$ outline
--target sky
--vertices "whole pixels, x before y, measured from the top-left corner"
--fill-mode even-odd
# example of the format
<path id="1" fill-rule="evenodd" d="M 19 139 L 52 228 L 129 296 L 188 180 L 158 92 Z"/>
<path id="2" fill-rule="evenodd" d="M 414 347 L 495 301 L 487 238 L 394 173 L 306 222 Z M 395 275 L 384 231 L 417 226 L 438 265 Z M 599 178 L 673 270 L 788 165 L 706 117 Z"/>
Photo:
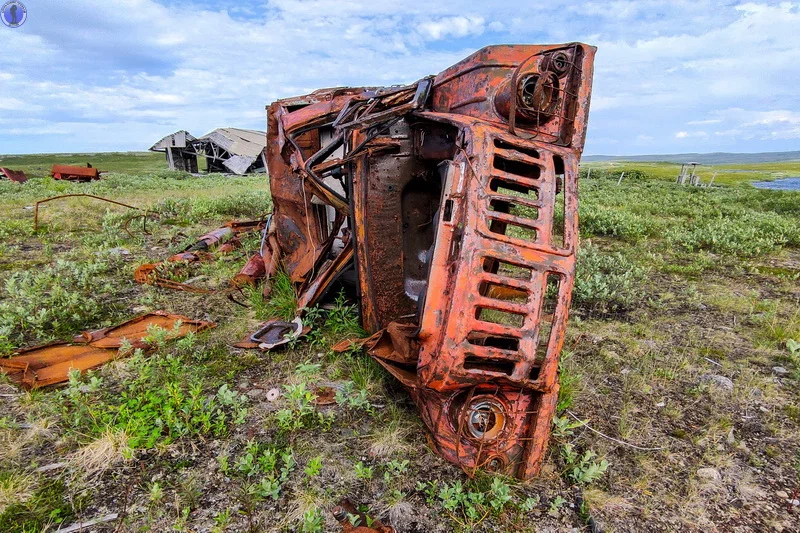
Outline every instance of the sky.
<path id="1" fill-rule="evenodd" d="M 29 18 L 18 29 L 0 25 L 0 153 L 87 152 L 145 150 L 163 136 L 182 128 L 198 137 L 218 127 L 266 128 L 265 106 L 276 99 L 303 94 L 322 87 L 405 84 L 441 70 L 490 44 L 586 42 L 598 48 L 585 154 L 623 155 L 718 151 L 741 152 L 800 150 L 800 2 L 747 3 L 669 0 L 597 1 L 528 0 L 439 2 L 428 0 L 271 0 L 265 1 L 147 0 L 23 0 Z"/>

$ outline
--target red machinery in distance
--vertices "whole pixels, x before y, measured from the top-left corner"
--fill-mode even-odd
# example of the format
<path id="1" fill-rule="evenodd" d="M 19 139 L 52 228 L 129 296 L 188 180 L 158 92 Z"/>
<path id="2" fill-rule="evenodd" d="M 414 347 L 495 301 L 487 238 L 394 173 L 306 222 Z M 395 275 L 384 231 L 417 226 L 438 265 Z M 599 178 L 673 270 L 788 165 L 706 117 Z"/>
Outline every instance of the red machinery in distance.
<path id="1" fill-rule="evenodd" d="M 81 182 L 85 182 L 100 179 L 100 171 L 87 164 L 87 167 L 74 166 L 68 165 L 61 165 L 55 164 L 51 170 L 51 176 L 57 180 L 64 180 Z"/>

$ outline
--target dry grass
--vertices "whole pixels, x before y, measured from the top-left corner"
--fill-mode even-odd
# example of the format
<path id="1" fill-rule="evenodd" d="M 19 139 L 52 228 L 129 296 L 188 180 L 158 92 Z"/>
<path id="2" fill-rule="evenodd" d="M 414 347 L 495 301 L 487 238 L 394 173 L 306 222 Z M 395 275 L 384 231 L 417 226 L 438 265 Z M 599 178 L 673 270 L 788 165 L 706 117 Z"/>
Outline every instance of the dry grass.
<path id="1" fill-rule="evenodd" d="M 73 478 L 79 480 L 83 483 L 90 483 L 97 479 L 110 469 L 124 462 L 131 460 L 133 452 L 128 445 L 128 435 L 121 431 L 115 431 L 109 429 L 100 437 L 86 445 L 81 447 L 70 455 L 68 461 L 73 473 Z"/>
<path id="2" fill-rule="evenodd" d="M 390 421 L 387 425 L 377 430 L 372 437 L 369 449 L 370 456 L 379 459 L 383 459 L 402 458 L 403 454 L 409 452 L 411 447 L 408 443 L 408 438 L 415 429 L 405 424 L 400 420 L 395 419 Z"/>
<path id="3" fill-rule="evenodd" d="M 0 448 L 3 452 L 3 459 L 7 461 L 12 461 L 18 459 L 27 450 L 43 440 L 50 438 L 55 434 L 55 430 L 50 419 L 46 418 L 37 418 L 19 427 L 15 427 L 0 430 Z"/>

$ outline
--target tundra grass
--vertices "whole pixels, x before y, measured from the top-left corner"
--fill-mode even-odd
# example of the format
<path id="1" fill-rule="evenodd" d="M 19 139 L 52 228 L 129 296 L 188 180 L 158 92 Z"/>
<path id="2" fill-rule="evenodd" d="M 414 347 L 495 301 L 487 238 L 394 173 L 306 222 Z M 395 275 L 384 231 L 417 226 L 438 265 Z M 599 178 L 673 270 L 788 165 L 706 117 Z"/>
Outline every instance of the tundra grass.
<path id="1" fill-rule="evenodd" d="M 698 165 L 696 173 L 704 184 L 709 184 L 713 178 L 713 186 L 748 186 L 751 181 L 769 181 L 782 178 L 800 176 L 800 161 L 789 161 L 787 162 L 736 164 L 708 165 Z M 626 172 L 622 180 L 641 179 L 656 180 L 674 183 L 680 172 L 681 165 L 676 163 L 656 162 L 637 162 L 616 161 L 612 162 L 587 162 L 581 164 L 582 177 L 618 180 L 622 172 Z"/>
<path id="2" fill-rule="evenodd" d="M 0 184 L 0 273 L 0 352 L 57 339 L 157 309 L 215 321 L 216 329 L 172 344 L 152 332 L 160 347 L 150 355 L 135 354 L 73 379 L 66 386 L 27 393 L 0 382 L 0 531 L 43 531 L 117 512 L 120 517 L 106 529 L 122 531 L 334 531 L 331 507 L 347 496 L 373 519 L 388 521 L 399 531 L 574 531 L 596 526 L 608 531 L 726 530 L 732 522 L 749 531 L 796 528 L 796 515 L 785 502 L 800 486 L 800 337 L 800 241 L 800 194 L 739 187 L 700 189 L 673 186 L 668 176 L 674 169 L 655 166 L 617 187 L 615 178 L 583 180 L 580 187 L 581 239 L 572 311 L 562 361 L 558 414 L 541 476 L 525 483 L 481 473 L 471 478 L 430 451 L 414 403 L 398 384 L 357 348 L 337 355 L 329 348 L 343 338 L 361 337 L 356 307 L 342 296 L 307 313 L 313 331 L 284 350 L 263 354 L 231 347 L 268 316 L 290 317 L 297 302 L 285 275 L 276 279 L 274 298 L 265 301 L 257 290 L 228 299 L 224 294 L 193 294 L 134 284 L 131 278 L 136 265 L 163 259 L 229 219 L 257 217 L 272 209 L 265 177 L 187 176 L 130 156 L 104 178 L 92 184 L 64 184 L 37 175 L 26 185 Z M 209 289 L 222 288 L 260 243 L 250 238 L 239 251 L 173 274 Z M 130 235 L 121 229 L 132 213 L 124 208 L 77 199 L 54 202 L 41 210 L 41 229 L 33 232 L 31 204 L 41 197 L 85 191 L 141 207 L 153 216 L 129 223 Z M 25 163 L 47 167 L 55 160 L 46 157 Z"/>

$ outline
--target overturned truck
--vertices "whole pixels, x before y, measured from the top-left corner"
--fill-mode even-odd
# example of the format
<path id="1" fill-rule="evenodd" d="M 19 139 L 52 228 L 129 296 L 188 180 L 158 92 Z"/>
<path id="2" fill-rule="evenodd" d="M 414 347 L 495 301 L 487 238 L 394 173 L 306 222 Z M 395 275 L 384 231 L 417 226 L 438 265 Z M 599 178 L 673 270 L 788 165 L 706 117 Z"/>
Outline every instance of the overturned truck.
<path id="1" fill-rule="evenodd" d="M 363 328 L 374 335 L 365 343 L 370 354 L 408 389 L 430 433 L 430 443 L 440 455 L 471 473 L 480 468 L 524 478 L 536 475 L 543 459 L 558 395 L 558 358 L 564 339 L 574 275 L 577 234 L 577 170 L 586 130 L 595 49 L 582 43 L 549 46 L 509 45 L 487 47 L 440 73 L 407 86 L 321 89 L 305 96 L 276 101 L 268 107 L 267 155 L 274 211 L 262 251 L 268 274 L 284 269 L 295 285 L 301 309 L 317 304 L 327 295 L 346 289 L 359 298 Z"/>

